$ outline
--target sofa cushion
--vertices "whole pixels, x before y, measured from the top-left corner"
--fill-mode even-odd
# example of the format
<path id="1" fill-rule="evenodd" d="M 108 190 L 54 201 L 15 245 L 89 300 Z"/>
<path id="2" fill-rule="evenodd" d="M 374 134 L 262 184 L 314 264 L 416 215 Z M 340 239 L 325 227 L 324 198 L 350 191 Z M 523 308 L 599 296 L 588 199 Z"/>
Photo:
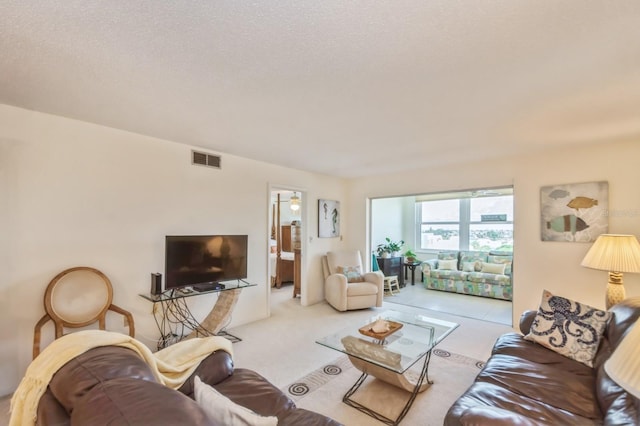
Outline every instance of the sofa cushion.
<path id="1" fill-rule="evenodd" d="M 202 381 L 210 385 L 214 385 L 226 379 L 232 375 L 234 370 L 234 366 L 232 357 L 227 351 L 220 350 L 214 352 L 201 361 L 196 369 L 178 390 L 188 396 L 193 398 L 194 392 L 194 380 L 195 376 L 200 377 Z"/>
<path id="2" fill-rule="evenodd" d="M 443 270 L 457 270 L 457 260 L 453 259 L 444 259 L 438 261 L 438 269 Z"/>
<path id="3" fill-rule="evenodd" d="M 627 298 L 624 302 L 615 305 L 609 310 L 612 315 L 594 362 L 594 369 L 597 369 L 597 388 L 598 400 L 605 417 L 605 424 L 610 425 L 640 424 L 640 400 L 633 397 L 610 378 L 604 369 L 604 364 L 613 352 L 627 331 L 637 320 L 640 316 L 640 297 Z"/>
<path id="4" fill-rule="evenodd" d="M 483 262 L 478 260 L 476 261 L 463 261 L 462 264 L 462 271 L 467 272 L 477 272 L 481 270 Z"/>
<path id="5" fill-rule="evenodd" d="M 567 358 L 562 359 L 559 355 L 543 347 L 535 346 L 529 349 L 532 354 L 527 354 L 527 358 L 516 355 L 497 353 L 490 358 L 477 380 L 483 382 L 491 383 L 504 388 L 517 395 L 526 395 L 529 400 L 538 401 L 544 405 L 576 414 L 580 417 L 594 419 L 602 417 L 597 400 L 593 370 Z"/>
<path id="6" fill-rule="evenodd" d="M 457 261 L 459 256 L 459 252 L 457 251 L 440 251 L 437 256 L 438 260 L 451 260 L 453 259 Z"/>
<path id="7" fill-rule="evenodd" d="M 461 271 L 456 270 L 442 269 L 437 269 L 430 272 L 430 276 L 433 278 L 439 278 L 455 280 L 464 281 L 466 280 L 469 273 Z"/>
<path id="8" fill-rule="evenodd" d="M 508 275 L 512 275 L 512 270 L 513 256 L 500 255 L 496 255 L 490 254 L 487 259 L 487 262 L 492 263 L 500 264 L 504 264 L 505 268 L 504 273 Z"/>
<path id="9" fill-rule="evenodd" d="M 525 393 L 523 394 L 500 385 L 476 380 L 471 386 L 450 408 L 445 418 L 444 426 L 471 425 L 507 425 L 530 426 L 551 425 L 574 426 L 603 425 L 599 419 L 584 417 L 568 411 L 556 408 L 553 403 L 558 397 L 553 397 L 547 400 L 535 399 Z M 501 422 L 495 421 L 502 418 Z"/>
<path id="10" fill-rule="evenodd" d="M 228 425 L 243 426 L 276 426 L 278 422 L 277 416 L 260 416 L 247 408 L 235 403 L 225 396 L 221 394 L 214 388 L 204 383 L 196 376 L 194 379 L 194 388 L 195 400 L 204 411 L 211 422 Z"/>
<path id="11" fill-rule="evenodd" d="M 206 415 L 196 402 L 183 394 L 158 383 L 144 380 L 129 378 L 117 378 L 96 385 L 79 400 L 71 414 L 71 424 L 84 425 L 152 425 L 156 424 L 177 425 L 217 425 L 207 419 Z"/>
<path id="12" fill-rule="evenodd" d="M 605 416 L 605 425 L 626 425 L 637 424 L 640 419 L 640 402 L 622 388 L 610 378 L 604 368 L 604 362 L 611 356 L 612 352 L 609 343 L 607 339 L 603 339 L 597 355 L 595 365 L 597 369 L 596 376 L 596 391 L 599 404 Z"/>
<path id="13" fill-rule="evenodd" d="M 460 254 L 460 260 L 461 264 L 465 262 L 486 262 L 488 259 L 488 253 L 480 251 L 461 251 Z"/>
<path id="14" fill-rule="evenodd" d="M 262 416 L 276 416 L 280 419 L 289 415 L 296 407 L 293 401 L 286 395 L 262 376 L 256 372 L 251 370 L 240 368 L 236 368 L 233 375 L 227 379 L 215 385 L 215 389 L 226 396 L 234 402 L 243 406 Z"/>
<path id="15" fill-rule="evenodd" d="M 115 378 L 126 377 L 151 381 L 156 380 L 150 368 L 143 359 L 132 350 L 127 348 L 114 346 L 105 346 L 91 349 L 69 361 L 55 373 L 49 384 L 49 388 L 55 397 L 68 413 L 72 411 L 78 400 L 98 384 Z"/>
<path id="16" fill-rule="evenodd" d="M 469 282 L 489 284 L 506 285 L 510 284 L 511 280 L 509 276 L 500 274 L 480 272 L 473 272 L 468 274 L 466 278 Z"/>
<path id="17" fill-rule="evenodd" d="M 550 291 L 544 290 L 540 305 L 529 334 L 525 338 L 540 344 L 558 353 L 585 364 L 593 368 L 593 361 L 611 314 L 593 307 L 558 296 L 553 295 Z"/>
<path id="18" fill-rule="evenodd" d="M 504 275 L 505 269 L 506 264 L 502 264 L 485 262 L 482 264 L 480 272 L 482 273 L 497 274 Z"/>
<path id="19" fill-rule="evenodd" d="M 44 425 L 67 426 L 70 424 L 70 419 L 68 413 L 52 394 L 50 389 L 47 389 L 38 402 L 37 415 L 37 425 Z"/>

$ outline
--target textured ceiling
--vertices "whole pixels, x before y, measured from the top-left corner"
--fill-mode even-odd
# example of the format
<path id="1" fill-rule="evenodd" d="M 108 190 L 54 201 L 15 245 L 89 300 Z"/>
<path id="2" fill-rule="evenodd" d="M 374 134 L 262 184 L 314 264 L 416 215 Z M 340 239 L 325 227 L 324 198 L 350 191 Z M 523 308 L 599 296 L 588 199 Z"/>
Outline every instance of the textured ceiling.
<path id="1" fill-rule="evenodd" d="M 549 146 L 640 139 L 640 0 L 509 0 L 400 0 L 378 1 L 350 0 L 207 1 L 1 0 L 0 5 L 0 103 L 41 111 L 295 168 L 346 177 L 385 173 L 446 163 L 527 153 Z"/>

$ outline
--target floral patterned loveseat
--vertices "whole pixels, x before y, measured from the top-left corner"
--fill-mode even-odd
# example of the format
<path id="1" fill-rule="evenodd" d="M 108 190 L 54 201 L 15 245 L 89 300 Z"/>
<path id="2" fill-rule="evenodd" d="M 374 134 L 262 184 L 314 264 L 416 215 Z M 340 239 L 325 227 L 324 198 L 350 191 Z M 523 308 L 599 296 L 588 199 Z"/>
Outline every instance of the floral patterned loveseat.
<path id="1" fill-rule="evenodd" d="M 513 260 L 511 252 L 453 251 L 440 251 L 435 259 L 427 260 L 422 263 L 423 280 L 426 288 L 431 289 L 500 299 L 512 300 L 512 282 Z"/>

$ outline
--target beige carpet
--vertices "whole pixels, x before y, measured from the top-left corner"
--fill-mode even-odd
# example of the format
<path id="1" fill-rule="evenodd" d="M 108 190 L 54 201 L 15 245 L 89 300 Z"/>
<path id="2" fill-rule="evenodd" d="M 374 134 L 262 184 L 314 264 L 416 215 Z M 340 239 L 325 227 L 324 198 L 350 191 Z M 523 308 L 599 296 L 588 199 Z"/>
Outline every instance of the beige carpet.
<path id="1" fill-rule="evenodd" d="M 378 425 L 382 423 L 342 402 L 342 397 L 358 379 L 361 373 L 353 367 L 346 356 L 341 356 L 328 364 L 324 365 L 281 389 L 296 402 L 299 407 L 322 413 L 348 426 Z M 429 379 L 435 383 L 417 396 L 410 410 L 400 424 L 404 425 L 442 425 L 445 414 L 455 399 L 467 389 L 484 364 L 482 361 L 436 348 L 429 364 Z M 369 376 L 357 392 L 351 398 L 367 407 L 372 407 L 387 418 L 396 419 L 409 397 L 409 393 Z M 420 362 L 412 368 L 414 374 L 418 374 L 424 363 Z"/>

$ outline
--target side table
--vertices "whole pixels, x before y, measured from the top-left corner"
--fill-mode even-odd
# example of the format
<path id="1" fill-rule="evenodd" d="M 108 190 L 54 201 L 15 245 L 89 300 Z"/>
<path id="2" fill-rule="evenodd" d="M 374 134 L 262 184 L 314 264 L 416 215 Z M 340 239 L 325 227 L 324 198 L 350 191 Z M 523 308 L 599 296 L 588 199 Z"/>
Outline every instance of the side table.
<path id="1" fill-rule="evenodd" d="M 411 272 L 411 285 L 415 285 L 415 271 L 416 267 L 420 265 L 423 262 L 419 261 L 415 261 L 413 262 L 404 262 L 405 272 L 405 277 L 407 274 L 406 270 L 408 267 Z"/>

